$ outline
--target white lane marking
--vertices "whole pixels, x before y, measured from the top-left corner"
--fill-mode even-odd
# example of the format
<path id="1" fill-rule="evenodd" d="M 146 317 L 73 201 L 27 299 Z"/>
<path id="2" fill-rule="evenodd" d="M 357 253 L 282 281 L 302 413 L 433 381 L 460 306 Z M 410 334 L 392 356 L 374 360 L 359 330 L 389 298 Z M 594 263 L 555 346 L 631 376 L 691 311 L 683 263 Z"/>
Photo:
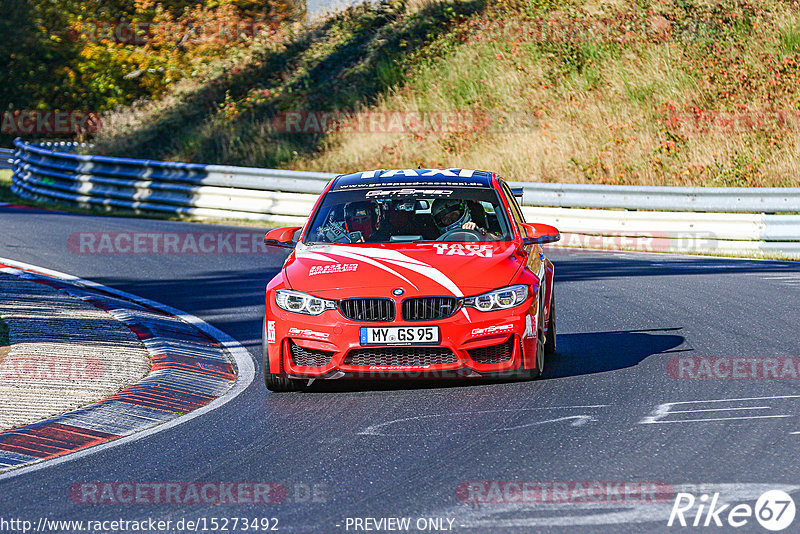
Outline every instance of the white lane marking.
<path id="1" fill-rule="evenodd" d="M 651 262 L 649 266 L 660 267 L 664 267 L 684 269 L 738 269 L 747 267 L 747 265 L 735 265 L 725 264 L 721 265 L 709 262 L 696 261 L 694 262 L 686 262 L 684 261 L 669 263 L 655 262 Z M 720 260 L 737 259 L 741 261 L 752 261 L 751 259 L 745 258 L 720 258 Z"/>
<path id="2" fill-rule="evenodd" d="M 114 447 L 126 444 L 172 428 L 223 406 L 238 396 L 253 382 L 255 375 L 255 364 L 252 356 L 239 342 L 227 334 L 193 315 L 169 306 L 85 279 L 26 263 L 0 257 L 0 263 L 25 270 L 29 270 L 88 287 L 104 291 L 124 298 L 174 315 L 189 323 L 218 341 L 228 352 L 233 360 L 237 370 L 237 379 L 232 388 L 226 393 L 205 406 L 164 423 L 140 432 L 59 457 L 45 460 L 1 474 L 0 480 L 10 478 L 77 459 Z"/>
<path id="3" fill-rule="evenodd" d="M 769 274 L 759 277 L 763 280 L 768 281 L 775 282 L 782 285 L 795 286 L 800 285 L 800 273 L 783 273 L 779 274 Z"/>
<path id="4" fill-rule="evenodd" d="M 734 420 L 762 419 L 777 418 L 782 418 L 795 417 L 792 415 L 764 415 L 762 416 L 740 416 L 717 418 L 688 419 L 664 421 L 652 421 L 648 424 L 663 424 L 676 423 L 699 422 L 727 421 Z"/>
<path id="5" fill-rule="evenodd" d="M 655 522 L 667 523 L 674 504 L 674 497 L 655 502 L 597 502 L 575 501 L 558 503 L 524 502 L 482 503 L 477 506 L 462 503 L 425 513 L 425 517 L 454 517 L 462 528 L 474 528 L 493 531 L 501 528 L 542 527 L 612 525 Z M 682 484 L 672 486 L 674 496 L 683 492 L 697 495 L 719 493 L 718 506 L 756 501 L 764 492 L 777 489 L 793 494 L 800 490 L 800 486 L 777 483 L 705 483 L 701 484 Z"/>
<path id="6" fill-rule="evenodd" d="M 490 430 L 487 432 L 496 432 L 514 430 L 547 424 L 565 421 L 572 421 L 571 426 L 582 426 L 591 421 L 596 421 L 596 419 L 588 415 L 577 415 L 573 416 L 566 416 L 558 418 L 544 420 L 527 423 L 515 426 L 496 428 Z"/>
<path id="7" fill-rule="evenodd" d="M 683 420 L 679 419 L 674 420 L 664 421 L 669 416 L 676 413 L 698 413 L 712 411 L 723 411 L 720 409 L 711 409 L 699 407 L 696 409 L 673 411 L 671 407 L 678 406 L 718 403 L 726 403 L 756 401 L 787 399 L 799 399 L 800 395 L 785 395 L 783 396 L 751 397 L 743 398 L 714 399 L 702 400 L 684 401 L 660 404 L 652 411 L 650 415 L 643 418 L 638 424 L 649 424 L 669 422 L 674 423 L 712 421 L 746 419 L 780 418 L 793 417 L 793 414 L 747 416 L 734 416 L 726 418 L 688 419 Z M 762 407 L 732 406 L 726 410 L 732 411 L 750 409 L 771 409 L 771 407 Z"/>
<path id="8" fill-rule="evenodd" d="M 442 417 L 450 417 L 462 415 L 470 415 L 513 412 L 536 411 L 556 409 L 569 409 L 604 408 L 610 405 L 579 405 L 577 406 L 563 406 L 511 409 L 485 410 L 461 412 L 442 414 L 429 414 L 396 419 L 372 425 L 357 433 L 357 435 L 370 435 L 379 436 L 402 435 L 430 435 L 430 432 L 420 433 L 384 433 L 379 430 L 391 425 L 405 422 Z M 490 429 L 485 432 L 492 432 L 517 429 L 549 423 L 575 419 L 571 426 L 581 426 L 590 421 L 595 421 L 594 417 L 590 415 L 575 415 L 561 418 L 533 422 L 515 426 L 496 429 Z"/>
<path id="9" fill-rule="evenodd" d="M 764 406 L 757 407 L 748 407 L 726 408 L 702 409 L 695 410 L 677 411 L 671 411 L 670 414 L 683 413 L 692 413 L 705 412 L 720 411 L 743 410 L 770 409 L 772 407 Z"/>

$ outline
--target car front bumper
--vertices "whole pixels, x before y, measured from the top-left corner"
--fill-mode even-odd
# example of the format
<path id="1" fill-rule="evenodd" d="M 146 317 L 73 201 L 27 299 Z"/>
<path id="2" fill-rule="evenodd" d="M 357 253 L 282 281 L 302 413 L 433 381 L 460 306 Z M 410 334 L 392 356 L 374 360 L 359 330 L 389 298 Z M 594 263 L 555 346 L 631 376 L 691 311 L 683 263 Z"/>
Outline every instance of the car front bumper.
<path id="1" fill-rule="evenodd" d="M 532 296 L 523 304 L 510 310 L 483 312 L 470 308 L 462 308 L 449 318 L 429 322 L 421 321 L 361 322 L 348 319 L 337 310 L 329 310 L 318 316 L 302 315 L 284 311 L 274 304 L 274 296 L 268 293 L 264 336 L 270 372 L 293 378 L 314 379 L 359 378 L 445 378 L 499 376 L 524 369 L 536 369 L 537 299 Z M 361 344 L 361 327 L 412 327 L 435 326 L 439 328 L 439 342 L 435 344 Z"/>

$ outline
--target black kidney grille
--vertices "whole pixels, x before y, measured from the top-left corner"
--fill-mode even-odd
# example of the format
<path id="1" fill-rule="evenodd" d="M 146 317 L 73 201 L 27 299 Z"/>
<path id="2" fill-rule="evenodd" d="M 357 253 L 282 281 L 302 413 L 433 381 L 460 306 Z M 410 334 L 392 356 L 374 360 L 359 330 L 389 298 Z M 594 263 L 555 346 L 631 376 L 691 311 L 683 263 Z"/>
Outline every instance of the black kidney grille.
<path id="1" fill-rule="evenodd" d="M 401 309 L 403 319 L 407 321 L 427 321 L 443 319 L 451 316 L 458 310 L 458 300 L 454 297 L 416 297 L 406 299 L 402 302 Z"/>
<path id="2" fill-rule="evenodd" d="M 484 364 L 495 364 L 509 361 L 512 358 L 514 345 L 514 336 L 510 336 L 507 341 L 500 344 L 473 349 L 467 351 L 471 359 L 477 363 Z"/>
<path id="3" fill-rule="evenodd" d="M 290 341 L 290 350 L 292 359 L 295 365 L 306 367 L 319 367 L 327 365 L 330 361 L 333 355 L 333 352 L 303 348 Z"/>
<path id="4" fill-rule="evenodd" d="M 376 348 L 353 349 L 346 356 L 343 364 L 359 366 L 421 366 L 445 364 L 458 362 L 456 356 L 451 350 L 441 347 L 381 347 Z"/>
<path id="5" fill-rule="evenodd" d="M 395 312 L 395 308 L 394 301 L 390 299 L 378 298 L 356 298 L 352 299 L 344 299 L 339 302 L 339 310 L 346 318 L 357 321 L 370 322 L 386 322 L 394 320 Z"/>

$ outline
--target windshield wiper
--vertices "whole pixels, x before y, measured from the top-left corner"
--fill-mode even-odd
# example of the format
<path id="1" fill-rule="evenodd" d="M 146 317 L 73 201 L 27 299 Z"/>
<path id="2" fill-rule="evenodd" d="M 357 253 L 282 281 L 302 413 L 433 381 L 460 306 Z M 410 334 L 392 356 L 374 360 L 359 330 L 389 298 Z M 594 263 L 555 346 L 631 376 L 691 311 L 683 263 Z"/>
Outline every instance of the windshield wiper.
<path id="1" fill-rule="evenodd" d="M 412 242 L 421 241 L 423 237 L 422 235 L 396 235 L 390 237 L 390 242 Z"/>

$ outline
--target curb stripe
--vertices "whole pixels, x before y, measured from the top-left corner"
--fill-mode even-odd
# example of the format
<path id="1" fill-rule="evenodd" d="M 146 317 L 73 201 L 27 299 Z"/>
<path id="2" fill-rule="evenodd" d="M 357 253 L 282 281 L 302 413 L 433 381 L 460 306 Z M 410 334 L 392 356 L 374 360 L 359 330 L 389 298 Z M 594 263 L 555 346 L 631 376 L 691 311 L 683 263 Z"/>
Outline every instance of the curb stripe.
<path id="1" fill-rule="evenodd" d="M 190 357 L 185 355 L 160 353 L 152 355 L 152 370 L 170 369 L 188 371 L 208 375 L 227 380 L 236 380 L 235 371 L 231 363 L 222 363 L 202 357 Z"/>
<path id="2" fill-rule="evenodd" d="M 157 386 L 145 387 L 140 386 L 125 391 L 125 393 L 112 396 L 107 400 L 117 400 L 131 404 L 149 407 L 160 410 L 184 413 L 190 412 L 211 402 L 215 397 L 208 395 L 193 395 L 188 393 Z"/>
<path id="3" fill-rule="evenodd" d="M 59 416 L 53 419 L 59 422 L 64 421 L 76 426 L 122 436 L 131 435 L 137 428 L 148 427 L 162 423 L 172 418 L 173 414 L 164 411 L 111 400 L 103 403 L 91 405 L 77 410 L 63 416 Z"/>
<path id="4" fill-rule="evenodd" d="M 46 421 L 0 433 L 0 447 L 3 451 L 24 454 L 40 459 L 44 459 L 54 457 L 120 437 L 121 436 L 54 422 Z"/>
<path id="5" fill-rule="evenodd" d="M 0 270 L 66 293 L 106 311 L 128 328 L 142 341 L 152 360 L 152 371 L 142 380 L 97 403 L 30 425 L 0 432 L 0 479 L 52 465 L 165 430 L 226 403 L 243 391 L 254 379 L 254 364 L 251 355 L 232 338 L 197 318 L 173 308 L 92 282 L 38 267 L 0 258 Z M 40 463 L 51 458 L 59 459 Z"/>
<path id="6" fill-rule="evenodd" d="M 0 451 L 0 468 L 13 467 L 37 461 L 40 460 L 33 456 L 5 451 Z"/>

